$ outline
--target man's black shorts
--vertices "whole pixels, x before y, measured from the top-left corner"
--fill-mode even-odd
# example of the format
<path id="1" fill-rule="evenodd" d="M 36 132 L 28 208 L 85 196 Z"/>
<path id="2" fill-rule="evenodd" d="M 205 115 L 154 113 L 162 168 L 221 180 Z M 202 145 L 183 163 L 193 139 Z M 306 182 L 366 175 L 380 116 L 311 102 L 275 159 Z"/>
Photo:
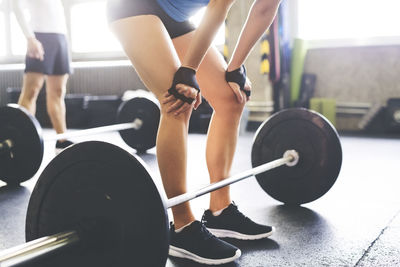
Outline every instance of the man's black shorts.
<path id="1" fill-rule="evenodd" d="M 43 33 L 35 32 L 36 39 L 42 43 L 44 51 L 44 60 L 40 61 L 39 59 L 31 58 L 27 56 L 25 61 L 26 63 L 25 72 L 33 72 L 42 73 L 48 75 L 62 75 L 71 73 L 70 62 L 70 58 L 69 54 L 68 43 L 65 35 L 57 33 Z"/>

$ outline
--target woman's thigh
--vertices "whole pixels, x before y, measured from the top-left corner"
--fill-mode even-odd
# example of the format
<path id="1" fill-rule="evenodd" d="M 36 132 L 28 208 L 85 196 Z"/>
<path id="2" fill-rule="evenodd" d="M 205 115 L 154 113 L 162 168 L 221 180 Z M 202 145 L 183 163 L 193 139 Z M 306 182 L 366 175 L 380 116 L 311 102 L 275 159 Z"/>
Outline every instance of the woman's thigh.
<path id="1" fill-rule="evenodd" d="M 126 53 L 144 84 L 151 91 L 160 99 L 164 93 L 168 90 L 172 83 L 173 76 L 177 69 L 180 65 L 180 61 L 170 38 L 162 22 L 157 16 L 151 15 L 141 15 L 139 16 L 129 17 L 112 22 L 110 26 L 112 30 L 116 35 Z"/>

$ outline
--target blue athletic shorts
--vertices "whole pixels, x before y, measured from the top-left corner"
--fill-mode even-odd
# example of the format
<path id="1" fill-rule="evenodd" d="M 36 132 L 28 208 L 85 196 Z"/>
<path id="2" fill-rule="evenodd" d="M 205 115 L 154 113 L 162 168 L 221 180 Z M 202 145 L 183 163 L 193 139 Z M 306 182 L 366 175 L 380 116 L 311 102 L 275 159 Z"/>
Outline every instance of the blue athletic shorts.
<path id="1" fill-rule="evenodd" d="M 70 58 L 69 54 L 68 43 L 65 35 L 57 33 L 43 33 L 35 32 L 36 38 L 42 43 L 44 51 L 44 60 L 40 61 L 39 59 L 31 58 L 27 56 L 25 60 L 26 65 L 25 68 L 25 72 L 33 72 L 42 73 L 48 75 L 62 75 L 71 73 L 70 62 Z"/>
<path id="2" fill-rule="evenodd" d="M 194 30 L 195 29 L 194 25 L 187 20 L 182 22 L 177 22 L 166 13 L 161 7 L 156 0 L 108 0 L 107 10 L 109 23 L 110 22 L 124 18 L 142 15 L 154 15 L 160 18 L 167 30 L 171 38 L 174 38 L 185 34 Z"/>

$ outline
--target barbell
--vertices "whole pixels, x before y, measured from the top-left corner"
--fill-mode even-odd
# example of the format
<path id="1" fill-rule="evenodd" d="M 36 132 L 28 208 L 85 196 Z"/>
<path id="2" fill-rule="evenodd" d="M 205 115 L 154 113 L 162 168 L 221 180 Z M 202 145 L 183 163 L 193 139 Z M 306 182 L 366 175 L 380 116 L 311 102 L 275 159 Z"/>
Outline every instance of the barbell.
<path id="1" fill-rule="evenodd" d="M 314 112 L 304 109 L 289 109 L 277 113 L 261 125 L 256 133 L 251 153 L 253 168 L 215 183 L 193 192 L 189 192 L 166 200 L 160 192 L 145 165 L 140 158 L 114 145 L 103 142 L 94 141 L 77 144 L 66 149 L 51 161 L 39 178 L 30 198 L 26 220 L 26 243 L 0 253 L 0 265 L 3 267 L 26 263 L 30 266 L 117 266 L 165 266 L 169 245 L 169 230 L 167 209 L 246 178 L 255 176 L 263 189 L 273 197 L 287 204 L 300 204 L 315 200 L 325 194 L 335 182 L 339 174 L 342 160 L 342 150 L 337 132 L 325 118 Z"/>
<path id="2" fill-rule="evenodd" d="M 47 141 L 67 139 L 84 136 L 113 131 L 118 131 L 125 143 L 136 150 L 141 153 L 155 146 L 158 126 L 160 118 L 160 112 L 159 105 L 155 97 L 150 92 L 140 91 L 133 95 L 132 99 L 122 102 L 117 113 L 117 124 L 70 132 L 50 136 L 43 138 L 41 127 L 38 121 L 26 110 L 22 107 L 15 104 L 11 104 L 0 108 L 0 160 L 1 164 L 0 173 L 0 179 L 9 184 L 19 184 L 31 178 L 38 170 L 42 161 L 44 150 L 43 139 Z"/>

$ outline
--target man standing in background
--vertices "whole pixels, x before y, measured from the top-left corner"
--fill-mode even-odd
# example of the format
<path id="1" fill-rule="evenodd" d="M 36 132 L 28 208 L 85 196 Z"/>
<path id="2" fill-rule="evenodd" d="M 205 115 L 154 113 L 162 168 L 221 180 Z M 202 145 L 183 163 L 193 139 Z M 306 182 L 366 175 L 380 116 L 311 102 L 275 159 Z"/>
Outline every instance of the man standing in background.
<path id="1" fill-rule="evenodd" d="M 22 89 L 18 104 L 26 108 L 30 113 L 34 115 L 36 111 L 36 100 L 45 80 L 46 82 L 46 100 L 47 110 L 53 127 L 57 133 L 62 133 L 66 131 L 66 114 L 64 96 L 65 98 L 67 80 L 71 72 L 69 50 L 66 34 L 67 30 L 64 9 L 63 5 L 61 0 L 12 0 L 13 9 L 19 24 L 27 40 L 27 51 L 25 63 L 25 70 Z M 65 140 L 59 140 L 56 144 L 56 152 L 60 152 L 63 149 L 72 144 L 72 142 Z M 26 12 L 26 9 L 29 13 L 29 20 Z"/>

